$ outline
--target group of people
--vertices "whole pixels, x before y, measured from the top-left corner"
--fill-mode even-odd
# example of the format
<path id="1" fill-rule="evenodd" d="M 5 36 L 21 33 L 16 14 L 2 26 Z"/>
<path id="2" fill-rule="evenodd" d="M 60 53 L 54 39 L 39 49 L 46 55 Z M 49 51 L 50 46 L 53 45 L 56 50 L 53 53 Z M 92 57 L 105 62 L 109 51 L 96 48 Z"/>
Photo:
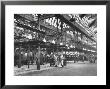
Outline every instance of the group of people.
<path id="1" fill-rule="evenodd" d="M 39 62 L 41 66 L 42 65 L 49 63 L 51 67 L 52 66 L 59 67 L 63 67 L 66 63 L 64 54 L 61 52 L 59 53 L 55 52 L 51 52 L 50 54 L 46 52 L 41 51 L 39 55 L 39 53 L 38 50 L 33 49 L 35 50 L 26 49 L 22 50 L 18 49 L 15 49 L 14 58 L 14 65 L 19 67 L 19 68 L 24 65 L 27 65 L 29 69 L 29 65 L 37 64 L 37 66 Z"/>
<path id="2" fill-rule="evenodd" d="M 31 65 L 36 64 L 37 66 L 40 65 L 44 65 L 48 63 L 50 64 L 50 66 L 58 67 L 62 67 L 66 66 L 67 59 L 68 60 L 70 60 L 69 56 L 68 58 L 67 55 L 63 54 L 63 50 L 62 52 L 49 52 L 49 53 L 45 51 L 40 51 L 39 53 L 37 49 L 29 50 L 31 49 L 22 49 L 24 50 L 19 49 L 15 49 L 14 58 L 14 65 L 19 67 L 19 68 L 24 65 L 27 65 L 29 69 L 29 65 Z M 87 60 L 91 62 L 89 63 L 95 63 L 95 62 L 97 58 L 92 55 L 93 56 L 88 55 L 90 56 L 86 57 L 84 55 L 76 57 L 74 58 L 73 56 L 71 61 L 77 62 L 78 61 L 83 61 Z"/>
<path id="3" fill-rule="evenodd" d="M 66 64 L 66 59 L 63 53 L 62 52 L 56 53 L 58 52 L 54 53 L 56 52 L 52 53 L 51 54 L 47 56 L 49 58 L 50 62 L 50 66 L 52 66 L 52 65 L 56 67 L 64 67 Z"/>

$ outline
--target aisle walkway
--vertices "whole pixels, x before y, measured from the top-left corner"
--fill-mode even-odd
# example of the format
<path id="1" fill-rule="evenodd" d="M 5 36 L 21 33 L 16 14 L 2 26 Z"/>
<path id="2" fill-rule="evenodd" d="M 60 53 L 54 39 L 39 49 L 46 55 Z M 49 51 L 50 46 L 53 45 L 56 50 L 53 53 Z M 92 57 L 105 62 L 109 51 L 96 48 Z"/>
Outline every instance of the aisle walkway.
<path id="1" fill-rule="evenodd" d="M 29 65 L 29 69 L 27 65 L 25 65 L 20 68 L 16 67 L 18 66 L 14 67 L 14 75 L 18 75 L 25 74 L 31 72 L 38 71 L 42 71 L 48 69 L 54 68 L 55 67 L 50 67 L 50 66 L 49 62 L 48 64 L 42 65 L 40 66 L 40 70 L 37 70 L 37 65 L 33 64 L 35 65 Z"/>
<path id="2" fill-rule="evenodd" d="M 54 67 L 50 67 L 49 64 L 45 65 L 46 66 L 42 65 L 41 68 L 41 70 L 38 70 L 34 69 L 34 66 L 33 69 L 31 67 L 28 73 L 25 69 L 24 73 L 22 72 L 17 74 L 17 75 L 22 76 L 97 76 L 97 64 L 96 63 L 94 64 L 88 63 L 90 62 L 84 62 L 86 63 L 82 62 L 75 63 L 71 62 L 68 62 L 67 66 L 63 67 L 65 68 Z"/>

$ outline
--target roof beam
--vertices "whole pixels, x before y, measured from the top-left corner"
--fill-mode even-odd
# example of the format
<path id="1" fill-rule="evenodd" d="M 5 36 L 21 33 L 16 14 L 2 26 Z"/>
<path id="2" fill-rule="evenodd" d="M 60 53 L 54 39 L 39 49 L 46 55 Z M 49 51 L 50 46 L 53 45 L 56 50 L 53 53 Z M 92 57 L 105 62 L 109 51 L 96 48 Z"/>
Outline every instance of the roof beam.
<path id="1" fill-rule="evenodd" d="M 73 28 L 77 29 L 78 31 L 82 33 L 93 41 L 97 42 L 96 41 L 96 40 L 90 37 L 91 35 L 83 28 L 78 24 L 74 22 L 70 22 L 69 19 L 70 21 L 70 17 L 64 14 L 60 15 L 60 14 L 55 15 L 57 16 L 64 22 Z"/>
<path id="2" fill-rule="evenodd" d="M 51 18 L 55 16 L 54 14 L 44 14 L 40 16 L 40 19 L 43 20 L 49 18 Z"/>

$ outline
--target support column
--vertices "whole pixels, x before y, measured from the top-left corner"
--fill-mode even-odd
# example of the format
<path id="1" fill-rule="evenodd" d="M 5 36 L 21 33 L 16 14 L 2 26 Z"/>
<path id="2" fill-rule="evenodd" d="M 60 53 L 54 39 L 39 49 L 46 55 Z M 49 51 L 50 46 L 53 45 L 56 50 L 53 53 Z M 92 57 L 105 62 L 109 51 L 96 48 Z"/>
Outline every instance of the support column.
<path id="1" fill-rule="evenodd" d="M 19 57 L 18 55 L 19 59 L 18 64 L 18 68 L 21 68 L 21 45 L 19 51 Z"/>
<path id="2" fill-rule="evenodd" d="M 30 61 L 30 46 L 28 44 L 28 55 L 27 53 L 28 57 L 27 55 L 28 59 L 28 67 L 29 69 Z"/>
<path id="3" fill-rule="evenodd" d="M 66 44 L 66 29 L 65 31 L 65 46 Z M 65 49 L 65 56 L 66 54 L 66 47 Z"/>
<path id="4" fill-rule="evenodd" d="M 41 56 L 40 49 L 40 45 L 39 43 L 38 50 L 38 55 L 37 66 L 37 70 L 40 70 L 40 54 Z M 38 28 L 40 31 L 40 14 L 38 14 L 38 26 L 39 24 Z"/>
<path id="5" fill-rule="evenodd" d="M 77 39 L 77 59 L 76 57 L 78 63 L 79 58 L 78 57 L 78 48 L 79 50 L 78 43 L 78 30 L 76 35 Z"/>
<path id="6" fill-rule="evenodd" d="M 64 43 L 62 42 L 63 38 L 63 24 L 61 20 L 61 43 Z M 63 49 L 64 48 L 61 48 L 61 52 Z"/>
<path id="7" fill-rule="evenodd" d="M 57 22 L 56 25 L 57 25 L 57 32 L 59 32 L 59 29 L 58 29 L 58 17 L 57 17 Z M 59 40 L 59 37 L 57 36 L 57 45 Z M 58 34 L 57 35 L 58 35 Z"/>
<path id="8" fill-rule="evenodd" d="M 81 42 L 82 44 L 82 32 L 81 34 Z M 81 51 L 83 46 L 82 45 L 81 43 L 81 45 Z"/>
<path id="9" fill-rule="evenodd" d="M 37 66 L 37 70 L 40 70 L 40 46 L 38 46 L 38 57 Z"/>

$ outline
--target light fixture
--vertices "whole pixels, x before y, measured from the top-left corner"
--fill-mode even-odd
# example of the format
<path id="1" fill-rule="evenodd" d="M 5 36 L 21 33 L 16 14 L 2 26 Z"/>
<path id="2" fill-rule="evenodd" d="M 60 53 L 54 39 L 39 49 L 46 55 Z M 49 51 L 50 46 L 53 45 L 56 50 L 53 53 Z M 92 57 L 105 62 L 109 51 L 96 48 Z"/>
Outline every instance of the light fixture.
<path id="1" fill-rule="evenodd" d="M 70 47 L 73 48 L 72 44 Z"/>
<path id="2" fill-rule="evenodd" d="M 53 39 L 52 43 L 55 44 L 55 41 Z"/>
<path id="3" fill-rule="evenodd" d="M 63 45 L 63 43 L 60 43 L 60 45 Z"/>
<path id="4" fill-rule="evenodd" d="M 68 47 L 68 44 L 65 45 Z"/>
<path id="5" fill-rule="evenodd" d="M 46 39 L 44 37 L 43 41 L 46 42 Z"/>
<path id="6" fill-rule="evenodd" d="M 69 47 L 66 48 L 69 49 Z"/>

